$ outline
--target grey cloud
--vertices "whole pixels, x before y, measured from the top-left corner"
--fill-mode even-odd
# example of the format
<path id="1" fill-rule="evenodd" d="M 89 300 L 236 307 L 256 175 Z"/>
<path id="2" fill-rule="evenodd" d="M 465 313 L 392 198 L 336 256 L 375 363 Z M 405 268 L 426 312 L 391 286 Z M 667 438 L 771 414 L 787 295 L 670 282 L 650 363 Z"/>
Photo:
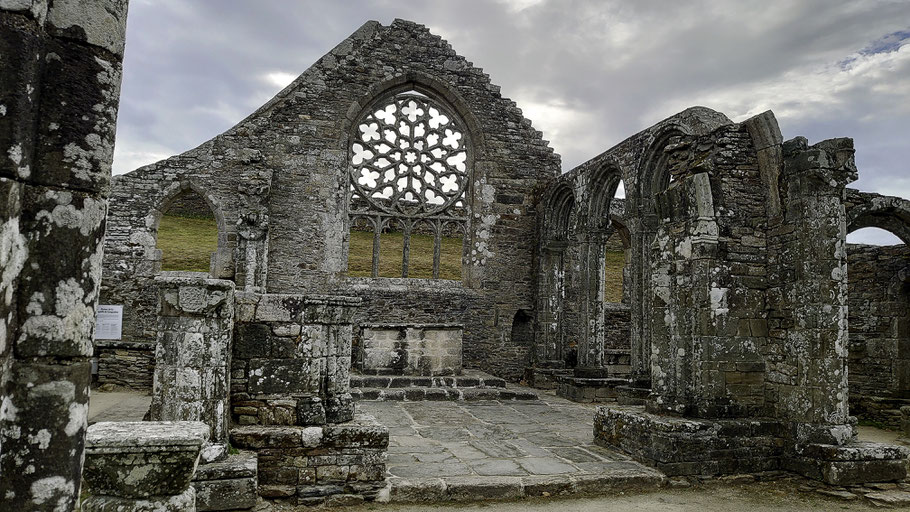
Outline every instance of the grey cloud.
<path id="1" fill-rule="evenodd" d="M 232 126 L 281 88 L 263 77 L 274 72 L 298 74 L 370 18 L 386 24 L 397 16 L 423 23 L 447 39 L 457 51 L 487 71 L 507 96 L 517 100 L 562 156 L 567 170 L 645 127 L 689 105 L 708 103 L 719 98 L 736 107 L 733 117 L 759 107 L 777 110 L 785 136 L 803 135 L 814 141 L 834 136 L 854 136 L 864 189 L 910 196 L 908 177 L 910 113 L 896 108 L 888 82 L 844 87 L 830 102 L 808 108 L 802 98 L 789 96 L 754 98 L 752 92 L 777 83 L 800 83 L 792 77 L 826 66 L 848 65 L 858 56 L 898 50 L 907 40 L 910 3 L 903 1 L 867 1 L 839 0 L 715 2 L 560 0 L 516 2 L 482 0 L 409 2 L 391 1 L 167 1 L 135 0 L 131 3 L 115 172 L 125 172 L 140 164 L 191 148 Z M 883 73 L 883 80 L 910 81 L 910 66 Z"/>

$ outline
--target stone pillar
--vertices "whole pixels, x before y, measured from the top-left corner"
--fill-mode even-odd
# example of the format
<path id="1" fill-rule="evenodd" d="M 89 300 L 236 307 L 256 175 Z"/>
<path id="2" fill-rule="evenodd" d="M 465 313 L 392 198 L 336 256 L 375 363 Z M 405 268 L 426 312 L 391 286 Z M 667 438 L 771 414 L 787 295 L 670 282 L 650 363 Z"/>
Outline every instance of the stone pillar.
<path id="1" fill-rule="evenodd" d="M 777 260 L 780 283 L 780 303 L 790 327 L 781 341 L 787 356 L 787 366 L 781 365 L 778 371 L 788 379 L 777 386 L 781 419 L 791 424 L 795 441 L 841 445 L 851 440 L 854 430 L 848 423 L 848 395 L 846 362 L 848 334 L 846 297 L 847 287 L 845 237 L 844 191 L 846 184 L 856 179 L 852 139 L 831 139 L 809 147 L 803 137 L 784 143 L 784 165 L 780 183 L 783 194 L 784 223 L 789 233 L 783 240 Z"/>
<path id="2" fill-rule="evenodd" d="M 717 262 L 718 231 L 709 176 L 706 171 L 679 180 L 677 185 L 659 195 L 659 206 L 668 220 L 659 228 L 650 260 L 653 297 L 650 322 L 652 335 L 651 346 L 652 399 L 648 404 L 649 411 L 699 416 L 713 416 L 718 403 L 726 401 L 715 382 L 724 377 L 712 369 L 719 362 L 732 360 L 724 349 L 718 335 L 724 333 L 728 312 L 722 276 L 715 269 Z"/>
<path id="3" fill-rule="evenodd" d="M 86 458 L 84 476 L 90 496 L 83 501 L 81 511 L 88 512 L 129 511 L 134 512 L 194 512 L 196 508 L 195 490 L 190 484 L 200 458 L 200 452 L 209 435 L 209 427 L 201 422 L 101 422 L 89 427 L 86 439 Z"/>
<path id="4" fill-rule="evenodd" d="M 607 377 L 605 362 L 605 330 L 603 304 L 605 285 L 604 277 L 606 236 L 599 232 L 589 232 L 586 240 L 580 244 L 580 253 L 582 261 L 582 282 L 579 291 L 580 296 L 581 316 L 584 324 L 580 332 L 578 347 L 578 364 L 575 370 L 575 375 L 580 377 L 597 378 Z"/>
<path id="5" fill-rule="evenodd" d="M 563 311 L 565 300 L 565 283 L 564 262 L 566 242 L 549 242 L 542 247 L 540 284 L 541 296 L 538 301 L 539 306 L 537 339 L 534 364 L 539 367 L 546 368 L 561 368 L 565 365 L 561 354 Z"/>
<path id="6" fill-rule="evenodd" d="M 229 419 L 230 360 L 234 321 L 234 282 L 212 279 L 190 273 L 165 272 L 155 280 L 160 295 L 156 358 L 150 419 L 157 421 L 203 421 L 211 427 L 211 438 L 202 452 L 203 462 L 223 459 L 227 454 Z"/>
<path id="7" fill-rule="evenodd" d="M 72 510 L 79 494 L 89 395 L 91 343 L 101 270 L 101 246 L 117 114 L 127 8 L 127 0 L 56 1 L 0 0 L 0 243 L 0 496 L 5 510 Z"/>

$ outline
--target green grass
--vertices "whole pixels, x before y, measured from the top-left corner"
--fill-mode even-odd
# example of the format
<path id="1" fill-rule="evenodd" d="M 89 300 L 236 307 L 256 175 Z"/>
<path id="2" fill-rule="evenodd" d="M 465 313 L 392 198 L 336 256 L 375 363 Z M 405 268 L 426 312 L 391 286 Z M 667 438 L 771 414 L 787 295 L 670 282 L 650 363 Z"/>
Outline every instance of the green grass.
<path id="1" fill-rule="evenodd" d="M 159 226 L 157 247 L 162 250 L 162 270 L 176 270 L 209 272 L 211 254 L 217 250 L 217 227 L 214 218 L 183 217 L 164 215 Z M 371 277 L 373 232 L 350 231 L 350 249 L 347 275 L 354 277 Z M 411 247 L 409 265 L 409 278 L 432 278 L 434 238 L 428 235 L 414 234 L 411 238 Z M 399 232 L 381 234 L 379 277 L 401 277 L 402 236 Z M 440 279 L 461 280 L 463 240 L 459 237 L 443 237 L 440 260 Z M 623 251 L 606 251 L 605 263 L 606 288 L 604 300 L 608 302 L 622 302 L 622 272 L 625 262 Z"/>
<path id="2" fill-rule="evenodd" d="M 162 252 L 162 271 L 172 271 L 176 270 L 206 272 L 210 271 L 210 262 L 211 254 L 217 250 L 217 226 L 214 218 L 195 218 L 164 215 L 160 221 L 157 240 L 157 246 Z"/>
<path id="3" fill-rule="evenodd" d="M 350 246 L 347 275 L 354 277 L 371 277 L 373 233 L 364 231 L 350 231 Z M 420 234 L 411 234 L 410 245 L 408 276 L 414 278 L 432 278 L 434 241 L 434 237 Z M 379 277 L 401 277 L 403 234 L 398 232 L 380 234 Z M 459 237 L 443 237 L 441 245 L 439 279 L 461 280 L 463 240 Z"/>
<path id="4" fill-rule="evenodd" d="M 605 251 L 605 286 L 604 301 L 607 302 L 617 303 L 622 302 L 623 288 L 623 270 L 625 263 L 625 256 L 624 251 Z"/>

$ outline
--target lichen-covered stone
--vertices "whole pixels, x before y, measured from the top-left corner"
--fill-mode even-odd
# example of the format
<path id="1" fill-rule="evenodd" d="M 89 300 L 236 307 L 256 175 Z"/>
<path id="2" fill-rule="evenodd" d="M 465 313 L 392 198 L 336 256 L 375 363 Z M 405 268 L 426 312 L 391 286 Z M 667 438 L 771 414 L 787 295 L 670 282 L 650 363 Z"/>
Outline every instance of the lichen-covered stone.
<path id="1" fill-rule="evenodd" d="M 196 491 L 192 486 L 180 494 L 166 496 L 135 499 L 113 496 L 100 496 L 92 495 L 83 500 L 81 507 L 82 512 L 120 512 L 124 511 L 137 512 L 192 512 L 197 510 L 196 506 L 197 498 Z"/>
<path id="2" fill-rule="evenodd" d="M 0 2 L 0 149 L 0 389 L 0 479 L 0 498 L 10 510 L 69 510 L 75 507 L 80 488 L 90 372 L 95 311 L 101 277 L 101 250 L 118 104 L 127 2 L 114 0 L 45 2 Z M 119 20 L 111 25 L 102 20 Z"/>
<path id="3" fill-rule="evenodd" d="M 211 435 L 208 445 L 203 449 L 202 458 L 206 463 L 226 457 L 229 425 L 230 359 L 234 323 L 233 319 L 234 285 L 231 281 L 208 279 L 199 276 L 165 273 L 156 279 L 160 296 L 159 327 L 152 401 L 150 409 L 150 419 L 157 421 L 203 421 L 211 427 Z"/>
<path id="4" fill-rule="evenodd" d="M 90 427 L 86 440 L 86 458 L 84 476 L 88 489 L 93 495 L 103 495 L 135 499 L 162 496 L 176 496 L 186 491 L 198 463 L 201 450 L 209 435 L 209 427 L 201 422 L 100 422 Z"/>

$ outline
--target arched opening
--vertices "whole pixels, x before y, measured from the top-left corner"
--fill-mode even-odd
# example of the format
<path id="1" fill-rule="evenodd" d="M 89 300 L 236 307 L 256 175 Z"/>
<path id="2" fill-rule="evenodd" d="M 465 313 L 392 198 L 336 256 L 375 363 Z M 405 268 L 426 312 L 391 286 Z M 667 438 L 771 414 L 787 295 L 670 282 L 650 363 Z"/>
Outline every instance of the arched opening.
<path id="1" fill-rule="evenodd" d="M 848 379 L 851 414 L 858 416 L 861 422 L 898 428 L 901 421 L 897 412 L 902 405 L 910 405 L 910 271 L 910 248 L 891 230 L 896 219 L 863 214 L 855 219 L 848 228 L 847 244 L 848 314 L 849 345 L 848 350 Z"/>
<path id="2" fill-rule="evenodd" d="M 463 121 L 441 100 L 434 97 L 429 91 L 409 89 L 385 97 L 366 109 L 355 124 L 349 149 L 350 209 L 350 233 L 348 249 L 348 275 L 358 277 L 402 277 L 461 280 L 466 227 L 470 220 L 469 193 L 472 163 L 471 143 Z M 397 272 L 390 272 L 391 253 L 397 253 L 400 260 Z M 365 268 L 370 261 L 369 272 Z"/>
<path id="3" fill-rule="evenodd" d="M 530 347 L 533 343 L 534 339 L 533 322 L 532 316 L 525 310 L 519 308 L 514 315 L 511 328 L 511 340 L 514 345 L 526 347 Z"/>
<path id="4" fill-rule="evenodd" d="M 172 199 L 163 211 L 157 228 L 156 246 L 161 252 L 161 271 L 181 271 L 210 272 L 212 256 L 219 248 L 219 231 L 215 214 L 204 198 L 196 191 L 191 188 L 185 188 Z"/>
<path id="5" fill-rule="evenodd" d="M 654 140 L 644 153 L 638 171 L 639 181 L 636 192 L 637 213 L 636 231 L 630 257 L 629 281 L 636 283 L 635 288 L 629 295 L 630 314 L 632 319 L 630 323 L 632 350 L 631 365 L 632 377 L 642 389 L 650 387 L 652 324 L 654 293 L 651 275 L 651 254 L 658 230 L 657 196 L 668 189 L 671 182 L 670 169 L 670 153 L 682 137 L 686 135 L 680 127 L 673 126 L 656 135 Z"/>

